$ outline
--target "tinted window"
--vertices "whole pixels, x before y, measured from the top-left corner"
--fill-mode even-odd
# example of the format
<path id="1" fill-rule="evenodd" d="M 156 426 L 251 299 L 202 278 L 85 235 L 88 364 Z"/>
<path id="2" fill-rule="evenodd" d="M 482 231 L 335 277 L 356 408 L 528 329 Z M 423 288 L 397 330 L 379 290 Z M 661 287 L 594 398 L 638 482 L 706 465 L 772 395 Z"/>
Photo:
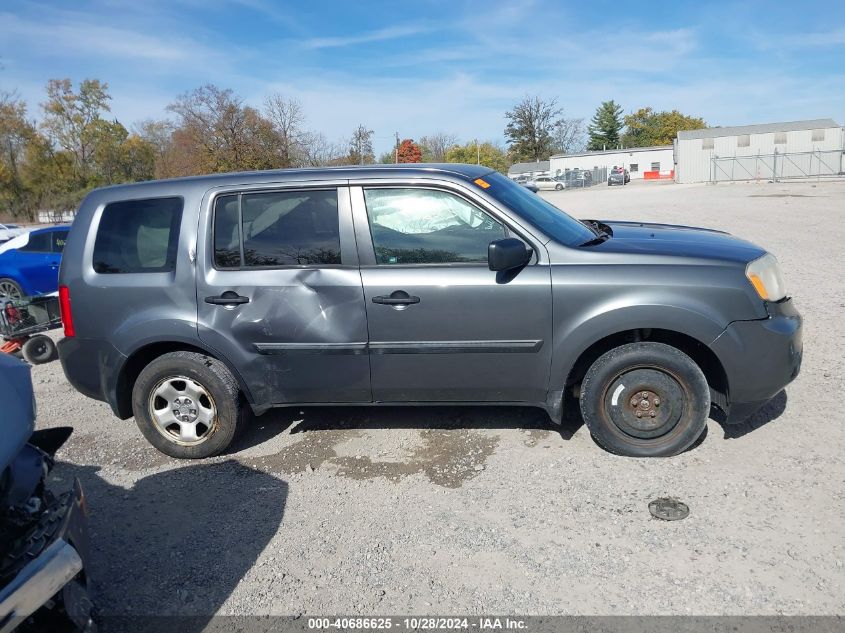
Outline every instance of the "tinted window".
<path id="1" fill-rule="evenodd" d="M 241 209 L 244 262 L 245 266 L 299 266 L 311 264 L 340 264 L 340 233 L 337 214 L 337 190 L 324 191 L 283 191 L 245 194 L 241 196 Z M 233 240 L 237 239 L 237 222 L 232 226 L 232 209 L 226 201 L 226 208 L 216 221 L 215 236 L 219 235 L 222 261 L 233 261 Z M 232 231 L 232 238 L 226 238 L 226 230 Z"/>
<path id="2" fill-rule="evenodd" d="M 227 195 L 217 198 L 215 205 L 214 245 L 214 255 L 215 265 L 219 268 L 236 268 L 241 266 L 240 235 L 238 200 L 238 195 Z"/>
<path id="3" fill-rule="evenodd" d="M 94 247 L 93 263 L 95 271 L 102 274 L 174 271 L 183 201 L 179 198 L 167 198 L 123 201 L 109 204 L 103 210 Z"/>
<path id="4" fill-rule="evenodd" d="M 51 240 L 51 234 L 48 230 L 44 232 L 32 233 L 29 234 L 27 244 L 19 248 L 18 250 L 24 252 L 33 252 L 48 253 L 52 251 Z"/>
<path id="5" fill-rule="evenodd" d="M 489 242 L 505 237 L 505 228 L 488 215 L 461 198 L 446 192 L 422 189 L 366 189 L 365 198 L 377 263 L 382 264 L 456 263 L 463 262 L 486 262 Z"/>
<path id="6" fill-rule="evenodd" d="M 484 191 L 510 209 L 517 215 L 550 237 L 565 245 L 578 245 L 596 237 L 596 233 L 539 196 L 516 184 L 500 174 L 492 172 L 482 177 L 490 185 Z"/>
<path id="7" fill-rule="evenodd" d="M 68 231 L 64 231 L 54 231 L 50 233 L 51 239 L 51 248 L 52 252 L 62 253 L 68 236 Z"/>

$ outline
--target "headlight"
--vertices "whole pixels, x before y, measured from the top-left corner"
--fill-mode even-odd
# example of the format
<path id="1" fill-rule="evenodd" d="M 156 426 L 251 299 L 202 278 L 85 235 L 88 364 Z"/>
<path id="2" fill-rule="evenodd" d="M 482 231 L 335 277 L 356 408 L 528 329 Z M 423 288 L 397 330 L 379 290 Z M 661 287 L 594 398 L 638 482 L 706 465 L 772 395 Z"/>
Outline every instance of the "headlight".
<path id="1" fill-rule="evenodd" d="M 776 258 L 770 252 L 749 263 L 746 268 L 746 275 L 760 297 L 767 301 L 778 301 L 786 297 L 786 290 L 780 267 Z"/>

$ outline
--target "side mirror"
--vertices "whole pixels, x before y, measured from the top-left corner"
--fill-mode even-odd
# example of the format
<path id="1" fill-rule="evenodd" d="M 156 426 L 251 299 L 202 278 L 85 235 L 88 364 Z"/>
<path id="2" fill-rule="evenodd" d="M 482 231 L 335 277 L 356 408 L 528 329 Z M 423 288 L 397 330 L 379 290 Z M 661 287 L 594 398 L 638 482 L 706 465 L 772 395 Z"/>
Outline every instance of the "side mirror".
<path id="1" fill-rule="evenodd" d="M 490 243 L 488 247 L 488 266 L 491 271 L 506 271 L 522 267 L 530 262 L 533 252 L 521 240 L 514 238 L 504 238 Z"/>

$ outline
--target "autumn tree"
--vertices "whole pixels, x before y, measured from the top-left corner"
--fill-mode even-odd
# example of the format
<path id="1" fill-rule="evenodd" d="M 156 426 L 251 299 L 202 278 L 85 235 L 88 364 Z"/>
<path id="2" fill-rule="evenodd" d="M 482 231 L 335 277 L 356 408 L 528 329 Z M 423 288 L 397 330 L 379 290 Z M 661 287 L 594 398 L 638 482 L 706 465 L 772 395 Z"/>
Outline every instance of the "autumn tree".
<path id="1" fill-rule="evenodd" d="M 421 137 L 419 141 L 419 145 L 422 151 L 422 160 L 425 162 L 432 162 L 439 163 L 446 162 L 446 155 L 449 149 L 458 144 L 458 139 L 455 135 L 443 132 L 439 132 Z"/>
<path id="2" fill-rule="evenodd" d="M 611 100 L 600 103 L 588 127 L 589 140 L 587 150 L 600 150 L 618 147 L 623 126 L 622 115 L 622 107 Z"/>
<path id="3" fill-rule="evenodd" d="M 30 213 L 32 193 L 26 181 L 25 169 L 26 171 L 27 147 L 37 138 L 37 130 L 26 118 L 26 104 L 14 94 L 0 92 L 0 211 L 4 211 L 12 217 L 24 217 Z"/>
<path id="4" fill-rule="evenodd" d="M 677 136 L 678 131 L 706 128 L 706 123 L 702 118 L 685 115 L 676 110 L 655 112 L 651 107 L 647 107 L 625 116 L 624 121 L 626 132 L 622 137 L 622 141 L 625 147 L 642 147 L 666 145 L 671 145 Z"/>
<path id="5" fill-rule="evenodd" d="M 480 143 L 472 142 L 462 145 L 456 145 L 449 149 L 446 154 L 446 162 L 453 163 L 457 163 L 480 164 L 496 170 L 505 175 L 511 163 L 506 152 L 500 147 L 489 141 Z"/>
<path id="6" fill-rule="evenodd" d="M 420 146 L 411 139 L 403 139 L 399 145 L 397 151 L 397 163 L 418 163 L 422 162 L 422 152 Z"/>
<path id="7" fill-rule="evenodd" d="M 112 99 L 108 92 L 108 84 L 95 79 L 84 79 L 75 92 L 71 79 L 50 79 L 47 85 L 47 101 L 42 104 L 44 114 L 42 126 L 50 140 L 60 148 L 73 154 L 81 181 L 86 185 L 91 173 L 94 146 L 96 142 L 97 124 L 103 113 L 110 110 L 108 102 Z"/>
<path id="8" fill-rule="evenodd" d="M 370 130 L 364 125 L 360 123 L 354 131 L 349 143 L 347 159 L 349 163 L 358 165 L 371 164 L 375 162 L 375 160 L 372 143 L 373 130 Z"/>
<path id="9" fill-rule="evenodd" d="M 504 114 L 508 122 L 505 128 L 505 135 L 507 139 L 509 152 L 513 161 L 536 161 L 548 159 L 554 149 L 554 136 L 556 128 L 560 125 L 563 113 L 562 109 L 558 107 L 556 98 L 544 99 L 537 96 L 526 96 L 509 111 Z"/>

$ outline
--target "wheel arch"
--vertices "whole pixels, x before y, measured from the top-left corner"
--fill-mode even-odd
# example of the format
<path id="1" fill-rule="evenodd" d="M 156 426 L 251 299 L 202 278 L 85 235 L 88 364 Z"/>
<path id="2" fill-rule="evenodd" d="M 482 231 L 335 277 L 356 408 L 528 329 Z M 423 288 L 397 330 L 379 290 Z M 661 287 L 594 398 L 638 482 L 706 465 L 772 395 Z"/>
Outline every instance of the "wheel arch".
<path id="1" fill-rule="evenodd" d="M 118 370 L 114 388 L 115 398 L 114 408 L 117 415 L 122 419 L 126 419 L 132 416 L 132 390 L 139 374 L 149 363 L 163 355 L 171 352 L 182 351 L 193 352 L 212 357 L 225 365 L 235 378 L 246 401 L 255 412 L 260 413 L 256 409 L 251 392 L 240 374 L 236 369 L 226 358 L 195 340 L 188 341 L 177 339 L 162 341 L 158 341 L 140 346 L 129 354 Z"/>

